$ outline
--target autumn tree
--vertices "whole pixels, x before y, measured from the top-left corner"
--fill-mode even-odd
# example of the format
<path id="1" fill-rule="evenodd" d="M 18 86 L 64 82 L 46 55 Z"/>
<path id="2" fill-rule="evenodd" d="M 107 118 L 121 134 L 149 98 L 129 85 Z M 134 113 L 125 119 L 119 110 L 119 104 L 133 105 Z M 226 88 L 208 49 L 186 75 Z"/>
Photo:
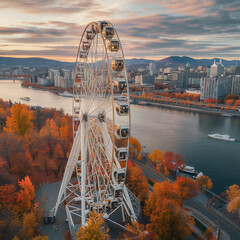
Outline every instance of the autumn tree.
<path id="1" fill-rule="evenodd" d="M 56 124 L 53 119 L 47 119 L 45 126 L 43 127 L 42 128 L 40 132 L 40 136 L 43 137 L 51 137 L 55 138 L 59 137 L 59 129 L 57 125 Z"/>
<path id="2" fill-rule="evenodd" d="M 43 110 L 39 107 L 37 107 L 33 112 L 33 123 L 35 128 L 36 128 L 39 132 L 44 123 L 44 119 L 42 111 Z"/>
<path id="3" fill-rule="evenodd" d="M 213 240 L 213 236 L 214 237 L 212 229 L 209 227 L 205 232 L 204 234 L 206 239 L 207 240 Z"/>
<path id="4" fill-rule="evenodd" d="M 38 167 L 40 167 L 45 171 L 46 175 L 49 175 L 54 163 L 53 157 L 54 153 L 54 150 L 59 140 L 59 131 L 58 127 L 54 121 L 52 120 L 54 119 L 47 119 L 45 126 L 43 126 L 40 132 L 40 137 L 42 140 L 42 145 L 40 151 L 39 158 L 38 156 L 39 162 L 40 163 L 42 164 Z"/>
<path id="5" fill-rule="evenodd" d="M 167 151 L 167 152 L 164 153 L 163 158 L 163 165 L 167 167 L 169 169 L 173 171 L 174 171 L 179 168 L 184 166 L 184 160 L 181 154 L 175 154 L 172 152 Z"/>
<path id="6" fill-rule="evenodd" d="M 239 213 L 239 218 L 240 216 L 240 187 L 238 185 L 234 184 L 235 185 L 230 186 L 228 190 L 226 190 L 227 198 L 227 199 L 229 202 L 227 206 L 227 210 L 230 212 L 234 212 L 238 211 Z"/>
<path id="7" fill-rule="evenodd" d="M 227 200 L 230 201 L 235 198 L 235 197 L 240 196 L 240 187 L 236 184 L 232 185 L 226 190 L 227 197 Z"/>
<path id="8" fill-rule="evenodd" d="M 1 185 L 3 185 L 11 182 L 10 180 L 11 178 L 9 172 L 9 170 L 7 166 L 7 163 L 1 159 L 1 156 L 0 159 L 0 181 Z"/>
<path id="9" fill-rule="evenodd" d="M 182 204 L 182 200 L 178 193 L 171 182 L 167 181 L 163 181 L 165 182 L 158 182 L 154 184 L 152 193 L 151 191 L 148 199 L 146 202 L 145 212 L 149 217 L 156 209 L 158 201 L 159 203 L 164 199 L 168 199 L 173 200 L 175 201 L 177 205 L 181 206 Z"/>
<path id="10" fill-rule="evenodd" d="M 7 116 L 6 126 L 4 129 L 6 132 L 11 133 L 15 133 L 21 136 L 23 136 L 25 133 L 30 132 L 33 126 L 32 121 L 32 114 L 28 109 L 27 105 L 23 104 L 22 105 L 18 104 L 14 104 L 10 110 L 11 112 L 11 114 L 8 118 Z"/>
<path id="11" fill-rule="evenodd" d="M 0 108 L 0 131 L 3 131 L 7 117 L 10 115 L 10 112 L 9 108 L 1 107 Z"/>
<path id="12" fill-rule="evenodd" d="M 160 167 L 162 163 L 163 159 L 163 151 L 156 149 L 152 151 L 152 153 L 148 155 L 148 157 L 151 161 L 155 163 L 156 165 L 157 170 L 160 170 Z"/>
<path id="13" fill-rule="evenodd" d="M 142 147 L 140 142 L 136 139 L 137 138 L 132 137 L 130 139 L 130 155 L 131 157 L 135 157 L 142 151 Z"/>
<path id="14" fill-rule="evenodd" d="M 17 190 L 15 186 L 11 184 L 8 184 L 0 186 L 0 239 L 12 239 L 19 231 L 21 224 L 22 223 L 18 220 L 17 213 L 15 207 L 15 205 L 17 197 Z"/>
<path id="15" fill-rule="evenodd" d="M 235 100 L 233 99 L 228 99 L 226 102 L 227 105 L 232 105 L 233 104 Z"/>
<path id="16" fill-rule="evenodd" d="M 240 99 L 238 100 L 236 100 L 234 104 L 234 106 L 240 106 Z"/>
<path id="17" fill-rule="evenodd" d="M 74 235 L 77 236 L 73 239 L 78 240 L 94 240 L 92 239 L 101 240 L 105 240 L 109 239 L 108 230 L 109 229 L 105 230 L 103 225 L 104 223 L 103 217 L 102 219 L 103 214 L 98 214 L 94 211 L 93 211 L 91 212 L 90 213 L 90 217 L 88 221 L 87 220 L 87 224 L 79 228 L 78 232 Z"/>
<path id="18" fill-rule="evenodd" d="M 193 198 L 197 196 L 200 189 L 199 190 L 199 185 L 195 181 L 190 178 L 187 178 L 183 176 L 179 178 L 173 183 L 174 187 L 181 197 L 183 199 L 189 199 Z"/>
<path id="19" fill-rule="evenodd" d="M 22 154 L 24 154 L 24 150 L 23 141 L 12 134 L 9 134 L 5 132 L 4 132 L 0 134 L 0 148 L 1 156 L 2 160 L 6 162 L 7 166 L 8 167 L 10 171 L 13 167 L 13 161 L 17 155 Z"/>
<path id="20" fill-rule="evenodd" d="M 240 218 L 240 195 L 234 198 L 228 203 L 227 208 L 228 212 L 237 212 L 238 210 L 239 216 Z"/>
<path id="21" fill-rule="evenodd" d="M 182 240 L 187 238 L 193 231 L 192 227 L 194 224 L 194 220 L 183 208 L 178 205 L 176 201 L 172 199 L 168 199 L 164 198 L 165 199 L 158 199 L 156 203 L 156 208 L 150 216 L 150 223 L 148 227 L 149 232 L 154 232 L 154 239 L 159 240 L 172 240 L 177 239 Z"/>
<path id="22" fill-rule="evenodd" d="M 202 175 L 196 179 L 196 182 L 200 185 L 201 189 L 205 188 L 208 189 L 212 189 L 213 185 L 212 181 L 211 180 L 208 176 Z"/>
<path id="23" fill-rule="evenodd" d="M 36 228 L 38 225 L 37 219 L 34 211 L 30 211 L 32 212 L 27 212 L 23 214 L 23 232 L 24 236 L 28 239 L 32 239 L 34 235 L 35 231 L 36 233 Z"/>
<path id="24" fill-rule="evenodd" d="M 27 176 L 23 179 L 18 181 L 18 184 L 21 189 L 19 193 L 18 194 L 17 201 L 16 201 L 19 207 L 19 211 L 22 212 L 26 212 L 30 210 L 32 206 L 33 201 L 35 196 L 35 190 L 33 185 L 29 177 Z"/>
<path id="25" fill-rule="evenodd" d="M 49 240 L 49 237 L 47 236 L 37 236 L 32 239 L 33 240 Z"/>
<path id="26" fill-rule="evenodd" d="M 122 238 L 120 239 L 129 240 L 135 239 L 142 240 L 147 240 L 148 238 L 148 232 L 146 230 L 144 225 L 134 221 L 130 224 L 128 223 L 125 227 L 127 228 L 124 233 Z"/>
<path id="27" fill-rule="evenodd" d="M 126 185 L 141 202 L 145 200 L 148 197 L 149 189 L 147 178 L 145 177 L 143 172 L 141 168 L 137 166 L 133 166 L 133 167 L 128 168 L 127 174 Z"/>

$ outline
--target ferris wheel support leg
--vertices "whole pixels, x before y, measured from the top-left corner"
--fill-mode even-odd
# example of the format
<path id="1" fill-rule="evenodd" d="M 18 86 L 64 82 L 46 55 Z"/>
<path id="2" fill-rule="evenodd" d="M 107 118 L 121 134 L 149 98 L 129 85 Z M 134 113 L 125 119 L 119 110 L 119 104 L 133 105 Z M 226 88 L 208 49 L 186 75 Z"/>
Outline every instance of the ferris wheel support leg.
<path id="1" fill-rule="evenodd" d="M 131 214 L 131 216 L 129 217 L 133 218 L 134 221 L 137 221 L 137 217 L 136 216 L 133 208 L 132 203 L 127 190 L 126 186 L 125 184 L 123 188 L 124 194 L 124 196 L 126 200 L 127 206 L 129 207 Z"/>
<path id="2" fill-rule="evenodd" d="M 121 206 L 122 214 L 122 219 L 124 223 L 126 219 L 125 220 L 124 209 L 123 203 Z"/>
<path id="3" fill-rule="evenodd" d="M 81 150 L 81 214 L 82 226 L 86 224 L 85 213 L 85 190 L 86 172 L 86 160 L 87 138 L 86 129 L 87 125 L 85 121 L 82 121 L 81 128 L 81 143 L 82 141 Z"/>
<path id="4" fill-rule="evenodd" d="M 66 198 L 66 189 L 72 174 L 77 160 L 77 156 L 79 156 L 79 147 L 78 147 L 80 143 L 80 130 L 78 130 L 72 147 L 70 154 L 64 174 L 58 197 L 55 207 L 53 208 L 54 212 L 54 216 L 58 215 L 57 214 L 58 208 L 60 203 L 63 201 L 62 198 L 64 196 L 63 200 L 64 199 Z"/>

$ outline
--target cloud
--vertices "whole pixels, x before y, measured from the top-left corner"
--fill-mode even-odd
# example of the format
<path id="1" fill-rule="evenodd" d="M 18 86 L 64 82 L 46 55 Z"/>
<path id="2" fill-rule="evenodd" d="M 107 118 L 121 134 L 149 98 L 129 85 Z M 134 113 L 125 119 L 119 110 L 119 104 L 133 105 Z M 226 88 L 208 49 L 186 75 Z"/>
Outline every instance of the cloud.
<path id="1" fill-rule="evenodd" d="M 240 37 L 240 2 L 237 0 L 177 0 L 150 0 L 147 5 L 145 0 L 134 1 L 139 4 L 135 6 L 133 1 L 131 7 L 118 7 L 99 3 L 98 0 L 38 0 L 38 3 L 28 0 L 1 0 L 0 4 L 0 8 L 6 8 L 10 6 L 17 9 L 28 13 L 41 14 L 49 14 L 49 16 L 57 16 L 63 13 L 60 17 L 53 18 L 32 18 L 33 22 L 27 21 L 21 22 L 14 26 L 0 27 L 1 43 L 8 45 L 12 43 L 17 44 L 21 44 L 26 50 L 30 46 L 39 46 L 39 50 L 14 51 L 10 51 L 6 49 L 1 50 L 3 54 L 22 55 L 25 51 L 26 55 L 36 54 L 39 56 L 56 56 L 54 54 L 61 56 L 75 56 L 75 50 L 85 26 L 75 18 L 65 17 L 72 14 L 81 12 L 81 16 L 86 16 L 86 19 L 101 18 L 112 18 L 112 21 L 118 32 L 122 42 L 126 56 L 138 57 L 151 56 L 157 57 L 169 55 L 214 56 L 230 56 L 234 57 L 240 54 L 240 50 L 237 45 Z M 55 46 L 55 49 L 49 46 Z M 45 23 L 43 19 L 47 19 Z"/>
<path id="2" fill-rule="evenodd" d="M 4 9 L 7 8 L 13 8 L 24 11 L 24 12 L 28 13 L 41 15 L 46 14 L 65 14 L 82 12 L 94 7 L 95 8 L 99 7 L 99 4 L 93 0 L 80 0 L 82 1 L 74 0 L 39 0 L 35 1 L 27 0 L 1 0 L 0 4 L 0 8 Z"/>

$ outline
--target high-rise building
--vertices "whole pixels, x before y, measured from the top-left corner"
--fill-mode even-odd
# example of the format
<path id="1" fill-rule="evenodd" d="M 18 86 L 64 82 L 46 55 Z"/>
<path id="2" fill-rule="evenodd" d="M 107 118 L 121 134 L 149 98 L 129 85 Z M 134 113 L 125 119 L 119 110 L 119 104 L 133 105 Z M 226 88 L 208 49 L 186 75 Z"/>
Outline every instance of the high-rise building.
<path id="1" fill-rule="evenodd" d="M 240 66 L 230 66 L 229 69 L 229 73 L 232 75 L 239 75 L 240 73 Z"/>
<path id="2" fill-rule="evenodd" d="M 211 66 L 210 73 L 210 77 L 215 77 L 220 76 L 224 74 L 224 65 L 222 64 L 222 60 L 219 61 L 221 62 L 216 62 L 216 60 L 214 60 L 214 64 Z"/>
<path id="3" fill-rule="evenodd" d="M 71 71 L 69 70 L 64 69 L 62 70 L 63 72 L 63 76 L 65 80 L 70 80 L 71 78 Z"/>
<path id="4" fill-rule="evenodd" d="M 228 77 L 203 77 L 205 78 L 201 78 L 201 94 L 200 98 L 203 100 L 211 98 L 213 98 L 217 100 L 224 100 L 225 96 L 229 94 L 231 94 L 232 84 L 232 78 Z"/>
<path id="5" fill-rule="evenodd" d="M 232 79 L 232 83 L 231 94 L 235 95 L 239 95 L 240 97 L 240 76 L 234 76 Z"/>
<path id="6" fill-rule="evenodd" d="M 152 76 L 156 74 L 156 63 L 152 62 L 150 63 L 149 64 L 149 72 L 150 76 Z"/>
<path id="7" fill-rule="evenodd" d="M 141 75 L 136 75 L 135 78 L 135 84 L 146 85 L 153 85 L 155 83 L 155 79 L 154 76 L 145 75 L 139 74 Z"/>

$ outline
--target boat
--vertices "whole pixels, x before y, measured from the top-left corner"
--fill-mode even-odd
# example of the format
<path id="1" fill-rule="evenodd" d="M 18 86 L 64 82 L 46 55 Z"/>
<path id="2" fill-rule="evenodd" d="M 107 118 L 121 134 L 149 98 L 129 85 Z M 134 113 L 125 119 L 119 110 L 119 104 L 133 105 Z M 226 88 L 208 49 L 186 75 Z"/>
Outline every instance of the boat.
<path id="1" fill-rule="evenodd" d="M 231 141 L 235 141 L 235 138 L 231 138 L 231 136 L 227 134 L 223 135 L 219 134 L 208 134 L 208 137 L 211 138 L 220 140 Z"/>
<path id="2" fill-rule="evenodd" d="M 196 171 L 195 167 L 191 166 L 185 166 L 182 168 L 178 168 L 177 171 L 177 176 L 182 176 L 183 174 L 183 176 L 195 179 L 198 178 L 203 175 L 203 173 L 199 171 Z"/>
<path id="3" fill-rule="evenodd" d="M 66 97 L 73 97 L 73 94 L 66 91 L 63 92 L 58 94 L 61 96 Z"/>
<path id="4" fill-rule="evenodd" d="M 230 117 L 231 118 L 235 115 L 231 114 L 221 114 L 221 116 L 226 117 Z"/>
<path id="5" fill-rule="evenodd" d="M 30 98 L 28 97 L 20 97 L 20 99 L 26 101 L 30 101 Z"/>

